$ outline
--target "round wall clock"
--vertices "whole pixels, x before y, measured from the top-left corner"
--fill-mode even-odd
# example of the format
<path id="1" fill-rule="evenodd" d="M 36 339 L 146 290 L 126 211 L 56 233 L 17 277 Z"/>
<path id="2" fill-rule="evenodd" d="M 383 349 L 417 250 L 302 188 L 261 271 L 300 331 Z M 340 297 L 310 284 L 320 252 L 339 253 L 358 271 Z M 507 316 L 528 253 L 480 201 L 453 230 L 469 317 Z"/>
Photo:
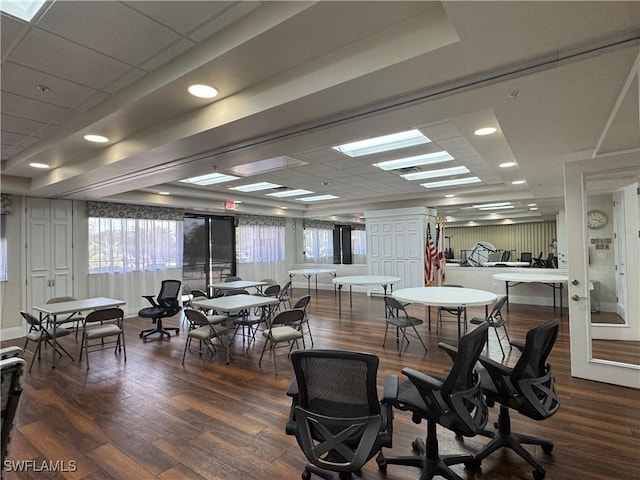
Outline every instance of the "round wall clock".
<path id="1" fill-rule="evenodd" d="M 587 213 L 587 226 L 591 229 L 598 229 L 603 228 L 607 224 L 608 218 L 604 212 L 596 210 L 592 210 Z"/>

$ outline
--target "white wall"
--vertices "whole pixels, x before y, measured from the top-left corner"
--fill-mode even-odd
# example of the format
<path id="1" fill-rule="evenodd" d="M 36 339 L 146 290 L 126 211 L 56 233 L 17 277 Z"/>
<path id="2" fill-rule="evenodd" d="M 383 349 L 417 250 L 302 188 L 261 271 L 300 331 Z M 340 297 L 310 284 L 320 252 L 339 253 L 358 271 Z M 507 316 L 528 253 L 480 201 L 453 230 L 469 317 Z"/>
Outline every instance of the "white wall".
<path id="1" fill-rule="evenodd" d="M 0 283 L 0 338 L 4 340 L 23 336 L 25 332 L 19 311 L 23 309 L 23 287 L 24 283 L 21 265 L 24 258 L 23 252 L 24 240 L 22 228 L 23 204 L 23 198 L 18 196 L 12 196 L 12 213 L 7 215 L 6 222 L 8 281 Z"/>

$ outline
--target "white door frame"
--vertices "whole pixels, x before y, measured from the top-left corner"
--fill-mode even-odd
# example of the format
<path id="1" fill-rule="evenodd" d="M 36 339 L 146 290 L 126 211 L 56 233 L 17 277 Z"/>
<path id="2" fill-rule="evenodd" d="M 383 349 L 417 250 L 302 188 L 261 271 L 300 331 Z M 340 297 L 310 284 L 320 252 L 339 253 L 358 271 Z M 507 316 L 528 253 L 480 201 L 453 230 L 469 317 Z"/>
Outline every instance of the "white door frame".
<path id="1" fill-rule="evenodd" d="M 639 151 L 611 155 L 575 162 L 566 163 L 564 167 L 565 181 L 565 202 L 567 229 L 567 243 L 572 247 L 567 251 L 568 261 L 568 283 L 571 359 L 571 374 L 577 377 L 636 388 L 640 388 L 640 366 L 593 358 L 591 338 L 591 313 L 589 293 L 587 229 L 586 224 L 587 196 L 585 181 L 585 176 L 615 170 L 638 168 Z M 629 321 L 640 322 L 640 285 L 638 278 L 640 268 L 627 268 L 629 292 L 627 309 Z"/>

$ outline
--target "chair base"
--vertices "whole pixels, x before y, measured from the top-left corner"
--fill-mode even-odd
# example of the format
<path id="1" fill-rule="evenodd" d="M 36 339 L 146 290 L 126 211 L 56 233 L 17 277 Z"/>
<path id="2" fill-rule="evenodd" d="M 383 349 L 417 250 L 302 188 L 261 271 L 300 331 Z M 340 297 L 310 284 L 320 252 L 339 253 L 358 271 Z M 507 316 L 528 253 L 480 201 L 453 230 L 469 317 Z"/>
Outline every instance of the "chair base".
<path id="1" fill-rule="evenodd" d="M 303 471 L 301 476 L 302 480 L 311 480 L 311 474 L 314 474 L 326 480 L 348 480 L 352 479 L 355 480 L 361 478 L 353 475 L 351 472 L 334 472 L 326 470 L 321 469 L 313 465 L 309 464 L 305 466 L 305 470 Z"/>
<path id="2" fill-rule="evenodd" d="M 498 449 L 505 447 L 510 449 L 516 453 L 534 468 L 533 475 L 535 480 L 540 480 L 544 478 L 546 474 L 544 467 L 538 463 L 535 459 L 522 445 L 524 444 L 537 445 L 541 446 L 543 452 L 548 454 L 552 452 L 553 448 L 553 444 L 551 441 L 535 437 L 511 432 L 510 421 L 509 408 L 505 406 L 501 405 L 497 425 L 497 430 L 493 431 L 484 430 L 479 434 L 493 439 L 483 447 L 475 456 L 475 462 L 478 466 L 483 459 Z"/>
<path id="3" fill-rule="evenodd" d="M 426 442 L 419 438 L 415 439 L 412 443 L 412 448 L 420 454 L 412 456 L 385 457 L 381 455 L 376 460 L 380 470 L 386 470 L 387 464 L 392 464 L 416 467 L 423 469 L 419 480 L 429 480 L 437 476 L 441 476 L 450 480 L 464 480 L 460 476 L 451 469 L 449 466 L 464 463 L 466 468 L 475 465 L 476 460 L 474 456 L 462 454 L 452 455 L 440 455 L 438 449 L 438 444 L 436 434 L 436 421 L 428 420 L 428 431 Z"/>
<path id="4" fill-rule="evenodd" d="M 143 330 L 139 333 L 140 338 L 143 338 L 144 341 L 146 341 L 148 336 L 156 333 L 160 333 L 160 338 L 162 339 L 164 335 L 170 338 L 170 331 L 175 331 L 177 336 L 179 332 L 179 327 L 163 327 L 162 319 L 158 318 L 155 322 L 155 328 Z"/>

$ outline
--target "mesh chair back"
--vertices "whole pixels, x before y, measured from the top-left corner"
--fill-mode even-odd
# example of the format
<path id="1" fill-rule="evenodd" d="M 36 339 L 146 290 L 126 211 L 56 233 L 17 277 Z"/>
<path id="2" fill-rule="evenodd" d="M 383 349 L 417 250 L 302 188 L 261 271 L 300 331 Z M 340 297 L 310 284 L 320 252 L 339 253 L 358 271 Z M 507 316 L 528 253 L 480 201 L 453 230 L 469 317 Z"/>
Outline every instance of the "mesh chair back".
<path id="1" fill-rule="evenodd" d="M 470 332 L 462 336 L 459 341 L 455 362 L 445 380 L 442 389 L 442 396 L 445 400 L 453 391 L 462 391 L 473 387 L 477 381 L 477 375 L 475 371 L 475 366 L 487 340 L 487 331 L 489 326 L 486 322 Z"/>
<path id="2" fill-rule="evenodd" d="M 163 280 L 161 284 L 161 290 L 157 297 L 157 302 L 159 306 L 167 310 L 167 316 L 172 316 L 179 312 L 180 308 L 178 298 L 178 296 L 181 290 L 181 281 L 177 280 Z"/>
<path id="3" fill-rule="evenodd" d="M 532 253 L 530 252 L 522 252 L 520 258 L 520 262 L 524 262 L 531 263 L 532 259 Z"/>
<path id="4" fill-rule="evenodd" d="M 523 379 L 530 378 L 536 378 L 544 375 L 547 371 L 547 359 L 553 347 L 557 337 L 559 328 L 559 320 L 555 319 L 538 326 L 532 329 L 527 333 L 523 352 L 513 370 L 512 381 L 517 382 Z"/>
<path id="5" fill-rule="evenodd" d="M 332 417 L 349 418 L 380 414 L 380 406 L 377 395 L 376 384 L 376 378 L 379 359 L 374 355 L 356 352 L 349 352 L 326 350 L 298 350 L 291 353 L 291 359 L 299 388 L 299 406 L 316 414 Z"/>

